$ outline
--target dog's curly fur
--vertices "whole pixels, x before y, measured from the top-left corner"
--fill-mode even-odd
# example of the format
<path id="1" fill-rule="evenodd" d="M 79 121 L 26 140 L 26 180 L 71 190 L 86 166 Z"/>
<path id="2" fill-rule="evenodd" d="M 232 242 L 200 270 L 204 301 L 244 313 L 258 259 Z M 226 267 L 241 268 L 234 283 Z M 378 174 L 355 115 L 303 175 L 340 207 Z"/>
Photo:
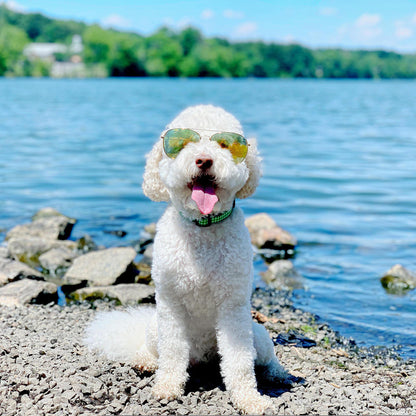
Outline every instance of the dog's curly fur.
<path id="1" fill-rule="evenodd" d="M 147 158 L 143 186 L 144 194 L 154 201 L 169 201 L 170 205 L 158 223 L 154 244 L 152 274 L 156 289 L 156 313 L 148 308 L 131 309 L 124 312 L 112 312 L 99 314 L 87 330 L 87 342 L 89 346 L 102 352 L 111 358 L 132 363 L 144 370 L 156 372 L 156 380 L 152 391 L 155 398 L 173 399 L 181 395 L 188 376 L 187 369 L 191 363 L 208 361 L 218 354 L 221 359 L 221 372 L 226 386 L 236 407 L 246 414 L 262 414 L 270 404 L 270 398 L 261 395 L 257 390 L 254 366 L 260 366 L 267 378 L 284 380 L 286 373 L 276 358 L 271 339 L 263 326 L 252 322 L 250 308 L 253 269 L 250 239 L 241 210 L 237 206 L 228 219 L 205 228 L 195 225 L 192 220 L 199 219 L 202 215 L 191 195 L 191 184 L 203 175 L 209 176 L 218 198 L 213 210 L 214 214 L 230 210 L 236 198 L 246 198 L 255 191 L 261 174 L 260 161 L 255 140 L 251 138 L 247 156 L 243 163 L 235 163 L 230 152 L 208 138 L 216 131 L 243 133 L 241 125 L 235 117 L 220 108 L 208 105 L 186 108 L 166 128 L 190 128 L 201 133 L 201 142 L 189 143 L 174 160 L 164 154 L 161 139 L 156 143 Z M 202 168 L 195 162 L 201 157 L 211 159 L 212 166 Z"/>

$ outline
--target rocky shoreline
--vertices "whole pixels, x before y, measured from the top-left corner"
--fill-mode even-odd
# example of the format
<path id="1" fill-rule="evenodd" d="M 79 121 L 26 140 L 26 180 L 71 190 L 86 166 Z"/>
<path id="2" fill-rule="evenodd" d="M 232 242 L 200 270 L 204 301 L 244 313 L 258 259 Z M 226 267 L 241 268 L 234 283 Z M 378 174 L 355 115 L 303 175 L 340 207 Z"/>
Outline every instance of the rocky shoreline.
<path id="1" fill-rule="evenodd" d="M 0 248 L 0 305 L 45 304 L 51 302 L 56 302 L 62 305 L 72 301 L 80 301 L 100 299 L 115 300 L 122 305 L 153 302 L 154 290 L 151 279 L 152 248 L 155 231 L 155 223 L 145 227 L 144 237 L 138 242 L 137 247 L 98 247 L 88 235 L 74 241 L 68 239 L 77 220 L 66 216 L 51 208 L 43 208 L 32 217 L 32 222 L 16 226 L 7 233 L 3 244 Z M 290 261 L 280 261 L 293 255 L 297 243 L 295 238 L 276 224 L 267 214 L 257 214 L 246 220 L 253 244 L 261 255 L 272 265 L 265 274 L 266 283 L 277 288 L 286 287 L 300 278 Z M 120 236 L 126 236 L 122 231 L 113 231 Z"/>
<path id="2" fill-rule="evenodd" d="M 82 344 L 84 328 L 98 310 L 120 308 L 133 304 L 154 302 L 154 293 L 150 272 L 153 227 L 147 227 L 147 235 L 135 250 L 130 247 L 98 249 L 87 236 L 77 241 L 67 240 L 76 221 L 48 208 L 37 213 L 30 224 L 16 227 L 7 233 L 6 242 L 0 249 L 0 415 L 108 415 L 177 414 L 181 415 L 236 414 L 222 383 L 217 366 L 192 368 L 185 396 L 173 402 L 156 401 L 149 395 L 154 376 L 141 374 L 129 366 L 108 361 L 89 352 Z M 314 315 L 292 307 L 290 287 L 299 282 L 300 277 L 288 259 L 293 254 L 296 240 L 261 213 L 262 217 L 247 220 L 253 241 L 271 264 L 264 277 L 275 289 L 256 289 L 253 294 L 253 318 L 265 325 L 274 341 L 277 355 L 291 375 L 287 384 L 275 386 L 259 379 L 259 389 L 273 398 L 273 407 L 268 414 L 414 414 L 416 407 L 416 386 L 415 361 L 402 361 L 393 349 L 379 348 L 361 349 L 351 340 L 345 339 Z M 68 302 L 66 308 L 58 304 Z"/>

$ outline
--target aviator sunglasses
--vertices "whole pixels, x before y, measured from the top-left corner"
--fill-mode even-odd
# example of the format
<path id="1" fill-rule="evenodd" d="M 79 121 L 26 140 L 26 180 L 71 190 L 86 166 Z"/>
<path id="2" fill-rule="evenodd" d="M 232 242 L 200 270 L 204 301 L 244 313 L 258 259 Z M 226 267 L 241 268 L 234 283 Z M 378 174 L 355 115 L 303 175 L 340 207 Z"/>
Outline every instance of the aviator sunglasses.
<path id="1" fill-rule="evenodd" d="M 196 143 L 200 141 L 201 137 L 199 133 L 191 129 L 175 128 L 166 131 L 161 137 L 163 140 L 163 147 L 165 152 L 168 157 L 173 159 L 177 157 L 181 150 L 189 143 Z M 244 137 L 240 134 L 229 132 L 214 133 L 210 138 L 210 140 L 218 143 L 220 147 L 229 150 L 235 163 L 241 163 L 245 158 L 247 154 L 249 145 Z"/>

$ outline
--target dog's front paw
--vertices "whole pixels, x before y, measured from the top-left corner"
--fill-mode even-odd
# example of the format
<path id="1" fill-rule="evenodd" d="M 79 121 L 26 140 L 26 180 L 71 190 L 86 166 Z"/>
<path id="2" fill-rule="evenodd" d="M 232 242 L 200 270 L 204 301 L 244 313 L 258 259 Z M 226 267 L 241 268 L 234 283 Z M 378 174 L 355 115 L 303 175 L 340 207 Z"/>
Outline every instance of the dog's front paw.
<path id="1" fill-rule="evenodd" d="M 266 396 L 262 396 L 259 392 L 255 390 L 251 390 L 247 391 L 240 391 L 232 393 L 232 400 L 235 406 L 245 414 L 250 415 L 261 415 L 265 413 L 265 411 L 273 405 L 272 400 Z"/>
<path id="2" fill-rule="evenodd" d="M 173 400 L 182 395 L 184 391 L 181 384 L 169 379 L 162 379 L 158 380 L 152 389 L 152 395 L 155 399 L 160 400 L 165 399 L 169 400 Z"/>

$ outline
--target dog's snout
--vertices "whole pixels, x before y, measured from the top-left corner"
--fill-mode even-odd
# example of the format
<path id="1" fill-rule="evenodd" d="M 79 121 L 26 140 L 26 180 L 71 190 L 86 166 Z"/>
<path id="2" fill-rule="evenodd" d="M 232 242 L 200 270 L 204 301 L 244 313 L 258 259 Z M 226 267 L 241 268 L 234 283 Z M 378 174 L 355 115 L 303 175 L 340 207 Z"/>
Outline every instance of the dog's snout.
<path id="1" fill-rule="evenodd" d="M 213 164 L 213 159 L 208 156 L 202 156 L 198 158 L 197 158 L 195 162 L 198 168 L 199 168 L 202 170 L 206 170 L 210 168 Z"/>

